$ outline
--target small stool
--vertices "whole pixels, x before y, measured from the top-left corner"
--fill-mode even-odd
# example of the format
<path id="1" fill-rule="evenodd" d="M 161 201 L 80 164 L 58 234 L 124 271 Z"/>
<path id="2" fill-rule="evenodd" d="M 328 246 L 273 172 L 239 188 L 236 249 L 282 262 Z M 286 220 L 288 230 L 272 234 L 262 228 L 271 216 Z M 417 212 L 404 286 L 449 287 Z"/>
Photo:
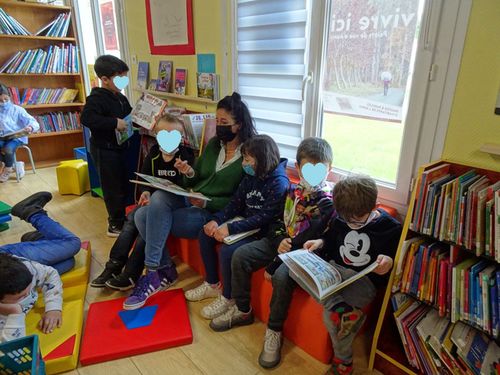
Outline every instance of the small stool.
<path id="1" fill-rule="evenodd" d="M 68 194 L 81 195 L 90 190 L 90 185 L 88 173 L 88 163 L 81 159 L 76 159 L 78 160 L 62 161 L 56 169 L 59 192 L 61 194 Z"/>
<path id="2" fill-rule="evenodd" d="M 34 162 L 31 150 L 28 145 L 24 144 L 22 144 L 17 148 L 15 153 L 14 154 L 14 167 L 16 175 L 16 179 L 19 184 L 20 180 L 23 176 L 20 176 L 18 171 L 17 164 L 17 160 L 16 156 L 17 150 L 18 150 L 22 148 L 26 150 L 28 154 L 29 159 L 33 173 L 36 174 L 36 171 Z"/>

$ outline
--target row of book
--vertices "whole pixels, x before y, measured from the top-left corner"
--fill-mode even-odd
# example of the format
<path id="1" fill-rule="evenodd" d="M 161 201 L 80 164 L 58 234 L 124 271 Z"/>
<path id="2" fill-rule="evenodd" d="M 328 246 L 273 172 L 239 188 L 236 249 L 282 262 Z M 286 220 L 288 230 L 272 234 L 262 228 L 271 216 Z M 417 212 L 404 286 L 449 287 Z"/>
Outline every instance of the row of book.
<path id="1" fill-rule="evenodd" d="M 27 88 L 21 93 L 17 87 L 9 87 L 9 93 L 13 104 L 22 105 L 45 104 L 56 104 L 73 103 L 79 92 L 79 89 L 61 88 Z"/>
<path id="2" fill-rule="evenodd" d="M 0 7 L 0 34 L 13 35 L 31 35 L 31 33 L 20 23 L 14 18 L 8 14 Z"/>
<path id="3" fill-rule="evenodd" d="M 40 132 L 43 133 L 63 131 L 81 129 L 80 118 L 80 112 L 52 112 L 47 114 L 34 115 L 34 117 L 40 126 Z"/>
<path id="4" fill-rule="evenodd" d="M 35 49 L 23 51 L 18 51 L 5 62 L 0 69 L 0 73 L 17 74 L 75 73 L 80 73 L 80 63 L 78 55 L 78 47 L 72 44 L 66 45 L 64 43 L 60 45 L 51 45 L 43 49 Z"/>
<path id="5" fill-rule="evenodd" d="M 52 21 L 48 24 L 43 27 L 34 34 L 38 36 L 59 37 L 66 37 L 68 33 L 71 17 L 70 13 L 61 13 Z"/>
<path id="6" fill-rule="evenodd" d="M 395 294 L 391 300 L 394 310 L 395 321 L 401 337 L 406 355 L 410 364 L 425 374 L 460 374 L 481 375 L 500 374 L 500 349 L 497 343 L 472 327 L 461 322 L 453 323 L 448 318 L 440 316 L 434 308 L 401 294 Z"/>
<path id="7" fill-rule="evenodd" d="M 432 236 L 441 240 L 453 242 L 475 251 L 477 255 L 485 254 L 500 261 L 500 181 L 494 181 L 472 169 L 458 176 L 450 170 L 450 164 L 445 163 L 422 173 L 421 181 L 417 187 L 416 196 L 410 229 Z"/>
<path id="8" fill-rule="evenodd" d="M 448 245 L 438 242 L 433 242 L 421 237 L 414 237 L 404 242 L 396 269 L 396 274 L 393 285 L 393 293 L 398 291 L 409 294 L 417 299 L 435 307 L 440 316 L 447 316 L 452 322 L 463 321 L 480 329 L 495 338 L 499 337 L 500 331 L 500 268 L 498 264 L 486 259 L 478 258 L 461 250 L 458 245 Z"/>

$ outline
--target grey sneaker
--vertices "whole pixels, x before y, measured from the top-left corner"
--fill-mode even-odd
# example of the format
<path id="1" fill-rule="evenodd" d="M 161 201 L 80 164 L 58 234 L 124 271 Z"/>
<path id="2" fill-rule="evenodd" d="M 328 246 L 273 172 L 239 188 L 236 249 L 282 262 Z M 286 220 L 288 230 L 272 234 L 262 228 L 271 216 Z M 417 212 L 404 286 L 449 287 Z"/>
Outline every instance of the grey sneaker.
<path id="1" fill-rule="evenodd" d="M 241 312 L 238 308 L 236 304 L 235 305 L 230 306 L 228 310 L 223 314 L 215 318 L 211 321 L 209 325 L 211 329 L 215 331 L 220 332 L 228 330 L 236 326 L 251 325 L 254 321 L 254 317 L 251 309 L 248 313 Z"/>
<path id="2" fill-rule="evenodd" d="M 264 368 L 273 368 L 279 364 L 281 360 L 282 334 L 282 332 L 278 332 L 267 328 L 265 333 L 264 344 L 263 348 L 259 356 L 259 364 Z"/>
<path id="3" fill-rule="evenodd" d="M 205 281 L 204 283 L 197 287 L 193 289 L 189 290 L 184 293 L 187 300 L 193 302 L 200 301 L 205 299 L 218 297 L 221 293 L 222 289 L 220 283 L 215 286 L 217 287 L 212 287 L 209 283 Z"/>
<path id="4" fill-rule="evenodd" d="M 226 299 L 223 295 L 219 295 L 217 299 L 213 301 L 209 304 L 205 306 L 201 309 L 201 314 L 203 318 L 208 319 L 214 319 L 219 316 L 225 313 L 229 308 L 233 306 L 235 302 L 232 300 Z"/>

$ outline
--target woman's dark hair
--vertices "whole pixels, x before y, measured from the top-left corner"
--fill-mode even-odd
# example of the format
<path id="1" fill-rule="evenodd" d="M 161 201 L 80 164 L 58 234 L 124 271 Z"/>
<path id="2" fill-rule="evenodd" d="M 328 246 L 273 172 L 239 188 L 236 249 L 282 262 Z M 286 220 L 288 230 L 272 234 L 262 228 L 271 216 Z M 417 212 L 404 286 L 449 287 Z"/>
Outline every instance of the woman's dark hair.
<path id="1" fill-rule="evenodd" d="M 242 154 L 250 156 L 256 160 L 256 177 L 264 177 L 274 170 L 279 165 L 280 159 L 280 153 L 278 147 L 272 138 L 267 135 L 256 135 L 245 141 L 241 149 Z"/>
<path id="2" fill-rule="evenodd" d="M 235 123 L 240 125 L 238 131 L 238 135 L 241 143 L 243 143 L 257 134 L 252 117 L 248 108 L 246 104 L 242 101 L 241 96 L 237 92 L 233 92 L 233 94 L 225 97 L 219 101 L 217 105 L 217 109 L 223 109 L 227 111 L 235 119 Z"/>
<path id="3" fill-rule="evenodd" d="M 106 77 L 110 78 L 115 75 L 121 74 L 129 71 L 129 68 L 125 62 L 118 58 L 112 55 L 102 55 L 97 58 L 94 65 L 94 69 L 96 74 L 99 78 Z"/>
<path id="4" fill-rule="evenodd" d="M 19 259 L 5 253 L 0 253 L 0 301 L 7 295 L 16 294 L 21 292 L 27 288 L 32 282 L 33 276 L 24 263 Z"/>
<path id="5" fill-rule="evenodd" d="M 10 94 L 7 87 L 8 86 L 4 86 L 6 85 L 0 83 L 0 95 L 9 95 L 10 97 Z"/>

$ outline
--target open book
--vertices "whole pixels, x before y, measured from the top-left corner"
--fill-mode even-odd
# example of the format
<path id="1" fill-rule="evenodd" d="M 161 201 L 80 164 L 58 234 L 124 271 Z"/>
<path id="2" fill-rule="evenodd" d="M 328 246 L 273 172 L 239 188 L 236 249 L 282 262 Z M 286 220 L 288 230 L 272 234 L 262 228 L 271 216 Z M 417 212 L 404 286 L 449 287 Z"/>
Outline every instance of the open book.
<path id="1" fill-rule="evenodd" d="M 224 238 L 224 243 L 228 245 L 230 245 L 237 242 L 258 232 L 261 229 L 257 228 L 259 229 L 250 230 L 250 231 L 233 234 L 228 236 Z M 231 219 L 220 225 L 228 224 L 234 222 L 239 221 L 245 219 L 242 217 L 238 216 Z"/>
<path id="2" fill-rule="evenodd" d="M 25 129 L 24 129 L 14 132 L 3 134 L 0 133 L 0 140 L 5 141 L 6 141 L 23 137 L 29 134 Z"/>
<path id="3" fill-rule="evenodd" d="M 144 92 L 138 100 L 134 108 L 131 113 L 132 121 L 138 125 L 145 128 L 149 130 L 153 128 L 156 124 L 159 118 L 163 113 L 165 108 L 168 104 L 168 102 L 159 98 L 155 96 Z"/>
<path id="4" fill-rule="evenodd" d="M 211 199 L 207 197 L 200 193 L 194 192 L 189 191 L 185 189 L 166 179 L 156 177 L 135 172 L 135 174 L 147 181 L 146 182 L 135 180 L 131 180 L 129 181 L 137 184 L 149 186 L 158 189 L 164 190 L 172 193 L 178 195 L 210 201 Z"/>
<path id="5" fill-rule="evenodd" d="M 332 265 L 313 253 L 303 249 L 284 253 L 279 256 L 288 267 L 290 276 L 305 290 L 320 303 L 324 302 L 328 297 L 371 272 L 379 265 L 376 261 L 360 272 L 345 280 L 343 280 L 338 270 Z"/>

